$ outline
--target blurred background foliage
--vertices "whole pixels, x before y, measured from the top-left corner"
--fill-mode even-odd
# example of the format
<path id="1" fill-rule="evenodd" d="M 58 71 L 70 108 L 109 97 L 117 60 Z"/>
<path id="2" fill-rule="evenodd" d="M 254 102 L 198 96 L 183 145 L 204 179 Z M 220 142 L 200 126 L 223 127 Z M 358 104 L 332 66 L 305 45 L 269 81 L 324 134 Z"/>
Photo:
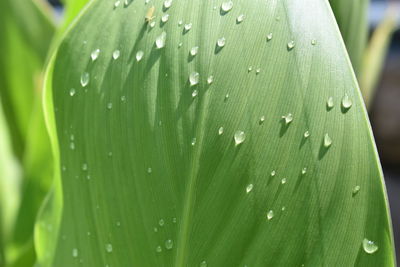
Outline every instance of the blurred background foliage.
<path id="1" fill-rule="evenodd" d="M 0 5 L 0 52 L 0 147 L 0 266 L 32 266 L 36 259 L 33 241 L 35 220 L 52 182 L 53 174 L 52 152 L 44 121 L 42 102 L 43 72 L 50 55 L 65 31 L 84 6 L 89 0 L 65 0 L 61 3 L 57 0 L 1 0 Z M 357 77 L 370 115 L 387 182 L 396 242 L 400 245 L 400 198 L 400 104 L 400 42 L 399 21 L 400 3 L 396 1 L 374 0 L 329 0 L 336 18 Z M 400 258 L 398 248 L 396 257 Z"/>

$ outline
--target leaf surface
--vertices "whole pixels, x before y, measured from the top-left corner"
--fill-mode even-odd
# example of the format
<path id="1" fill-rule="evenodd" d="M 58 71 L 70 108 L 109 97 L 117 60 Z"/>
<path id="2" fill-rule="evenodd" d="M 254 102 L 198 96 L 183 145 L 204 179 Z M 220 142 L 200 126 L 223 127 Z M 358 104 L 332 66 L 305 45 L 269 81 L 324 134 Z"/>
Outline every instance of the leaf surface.
<path id="1" fill-rule="evenodd" d="M 231 10 L 224 12 L 220 1 L 174 1 L 168 9 L 163 1 L 153 1 L 146 5 L 144 1 L 134 0 L 116 6 L 114 1 L 91 1 L 65 36 L 47 76 L 47 115 L 55 152 L 60 152 L 56 164 L 59 177 L 38 225 L 36 244 L 40 251 L 38 266 L 178 266 L 394 266 L 392 233 L 381 169 L 367 116 L 357 83 L 328 2 L 316 0 L 286 1 L 235 1 Z M 363 239 L 368 239 L 378 246 L 378 251 L 370 254 L 363 248 Z M 49 224 L 58 230 L 50 232 L 43 226 Z M 162 23 L 162 17 L 169 13 L 168 22 Z M 331 96 L 333 107 L 328 107 L 327 101 Z"/>

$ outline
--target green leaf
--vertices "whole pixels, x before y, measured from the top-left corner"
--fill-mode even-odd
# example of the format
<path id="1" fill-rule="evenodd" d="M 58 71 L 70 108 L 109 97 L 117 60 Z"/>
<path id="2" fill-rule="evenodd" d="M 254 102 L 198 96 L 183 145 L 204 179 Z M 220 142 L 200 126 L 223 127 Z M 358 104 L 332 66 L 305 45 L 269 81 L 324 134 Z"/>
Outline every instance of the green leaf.
<path id="1" fill-rule="evenodd" d="M 153 1 L 149 4 L 135 0 L 115 7 L 114 1 L 91 1 L 64 38 L 48 71 L 46 86 L 46 114 L 56 159 L 56 184 L 38 221 L 35 244 L 39 252 L 38 266 L 145 266 L 358 266 L 394 266 L 393 239 L 381 169 L 367 116 L 357 83 L 328 2 L 316 0 L 288 1 L 234 1 L 233 9 L 225 13 L 220 10 L 221 1 L 175 0 L 170 8 L 163 8 L 163 1 Z M 156 23 L 153 29 L 145 19 L 146 13 Z M 189 51 L 197 45 L 199 54 L 191 57 Z M 167 23 L 159 22 L 164 14 L 170 14 Z M 370 255 L 374 247 L 368 240 L 375 242 L 379 249 Z M 245 15 L 243 22 L 236 22 L 241 13 Z M 113 53 L 118 50 L 121 56 L 113 60 Z M 329 108 L 327 102 L 331 96 L 333 107 Z M 53 225 L 49 232 L 45 225 Z M 212 75 L 213 83 L 206 82 Z"/>
<path id="2" fill-rule="evenodd" d="M 18 157 L 22 159 L 25 146 L 25 141 L 27 137 L 29 124 L 35 99 L 39 94 L 41 86 L 41 69 L 43 66 L 54 30 L 54 27 L 42 8 L 37 5 L 33 0 L 5 0 L 0 2 L 0 32 L 2 36 L 2 40 L 0 43 L 0 50 L 2 53 L 0 59 L 0 94 L 8 124 L 12 135 L 13 145 L 15 151 Z"/>
<path id="3" fill-rule="evenodd" d="M 358 77 L 363 62 L 362 61 L 367 42 L 368 32 L 368 24 L 367 17 L 370 0 L 329 0 L 330 3 L 338 24 L 354 69 Z"/>
<path id="4" fill-rule="evenodd" d="M 0 108 L 0 186 L 0 259 L 0 266 L 4 266 L 6 259 L 6 245 L 9 241 L 13 227 L 20 200 L 20 192 L 19 190 L 21 182 L 21 172 L 19 164 L 12 151 L 10 134 L 8 130 L 5 118 L 2 108 Z"/>
<path id="5" fill-rule="evenodd" d="M 398 16 L 397 12 L 394 6 L 389 6 L 385 17 L 375 30 L 372 36 L 363 58 L 363 63 L 360 75 L 360 85 L 367 108 L 370 106 L 376 91 L 378 82 L 381 75 L 391 39 L 393 33 L 396 29 L 396 23 Z"/>
<path id="6" fill-rule="evenodd" d="M 8 129 L 12 143 L 12 147 L 21 169 L 19 174 L 22 178 L 16 189 L 10 186 L 5 187 L 7 192 L 1 200 L 0 205 L 6 209 L 12 209 L 15 216 L 5 218 L 14 223 L 7 228 L 3 236 L 5 264 L 9 267 L 26 266 L 32 266 L 36 259 L 33 244 L 33 233 L 35 218 L 44 198 L 47 193 L 51 183 L 53 162 L 51 158 L 50 147 L 45 127 L 41 105 L 42 70 L 53 33 L 54 27 L 47 12 L 46 7 L 35 1 L 19 0 L 9 0 L 0 2 L 0 31 L 2 38 L 0 45 L 0 96 L 7 124 L 1 128 L 2 135 L 7 134 Z M 2 184 L 13 178 L 4 173 L 0 179 Z M 5 153 L 4 158 L 10 157 Z"/>
<path id="7" fill-rule="evenodd" d="M 63 27 L 62 25 L 63 30 L 61 31 L 60 29 L 60 32 L 63 32 L 68 25 L 70 25 L 73 20 L 79 13 L 87 3 L 90 0 L 67 0 L 64 6 L 65 12 L 63 20 Z"/>

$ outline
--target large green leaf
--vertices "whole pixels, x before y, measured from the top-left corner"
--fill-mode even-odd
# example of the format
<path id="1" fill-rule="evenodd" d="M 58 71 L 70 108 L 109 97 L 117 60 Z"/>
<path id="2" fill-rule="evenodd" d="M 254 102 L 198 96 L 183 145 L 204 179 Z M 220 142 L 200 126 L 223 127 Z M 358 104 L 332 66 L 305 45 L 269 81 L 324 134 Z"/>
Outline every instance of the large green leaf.
<path id="1" fill-rule="evenodd" d="M 39 257 L 38 266 L 302 266 L 394 266 L 393 242 L 382 174 L 364 105 L 338 29 L 328 2 L 317 0 L 285 1 L 237 0 L 229 12 L 220 11 L 221 1 L 175 0 L 170 8 L 163 8 L 163 1 L 156 0 L 146 5 L 144 1 L 117 2 L 93 0 L 64 38 L 48 71 L 47 82 L 47 120 L 56 157 L 56 183 L 38 222 L 35 242 Z M 153 4 L 155 8 L 154 28 L 144 20 Z M 197 45 L 199 54 L 190 57 L 189 51 Z M 166 46 L 160 49 L 160 37 L 166 35 Z M 167 23 L 159 22 L 164 14 L 170 14 Z M 144 52 L 143 58 L 137 61 L 139 50 Z M 121 54 L 114 60 L 113 55 L 118 50 Z M 379 247 L 372 255 L 374 246 L 369 240 Z M 245 17 L 243 21 L 237 19 L 242 13 Z M 210 76 L 214 77 L 212 83 L 206 82 Z"/>
<path id="2" fill-rule="evenodd" d="M 338 24 L 348 52 L 354 69 L 358 75 L 363 62 L 362 61 L 367 43 L 368 29 L 368 24 L 367 17 L 370 0 L 329 0 Z"/>

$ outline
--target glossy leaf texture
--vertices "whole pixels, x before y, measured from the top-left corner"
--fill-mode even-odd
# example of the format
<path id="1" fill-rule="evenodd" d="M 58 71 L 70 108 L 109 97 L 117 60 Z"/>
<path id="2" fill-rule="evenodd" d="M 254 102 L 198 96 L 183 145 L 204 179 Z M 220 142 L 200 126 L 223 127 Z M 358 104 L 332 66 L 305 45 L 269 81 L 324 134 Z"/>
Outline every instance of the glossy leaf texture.
<path id="1" fill-rule="evenodd" d="M 394 266 L 392 233 L 381 169 L 361 95 L 329 3 L 321 0 L 281 1 L 232 1 L 150 1 L 95 1 L 91 2 L 66 34 L 48 71 L 46 94 L 47 115 L 54 151 L 60 155 L 56 160 L 57 177 L 56 184 L 37 226 L 36 245 L 39 251 L 39 266 L 302 266 Z"/>
<path id="2" fill-rule="evenodd" d="M 329 0 L 338 24 L 354 69 L 357 75 L 358 76 L 363 64 L 363 58 L 367 43 L 368 33 L 368 22 L 367 18 L 368 12 L 368 7 L 370 3 L 370 0 L 354 0 L 350 1 L 346 0 Z"/>

